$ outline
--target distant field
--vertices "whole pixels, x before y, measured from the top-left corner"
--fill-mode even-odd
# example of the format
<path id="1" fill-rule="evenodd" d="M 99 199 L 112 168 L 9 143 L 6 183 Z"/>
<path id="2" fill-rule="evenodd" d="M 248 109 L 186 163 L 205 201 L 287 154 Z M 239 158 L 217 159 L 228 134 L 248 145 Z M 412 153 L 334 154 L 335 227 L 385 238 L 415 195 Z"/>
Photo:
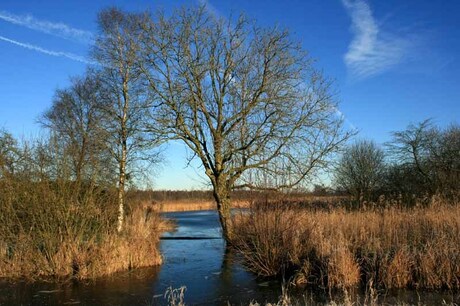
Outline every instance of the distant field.
<path id="1" fill-rule="evenodd" d="M 159 202 L 154 203 L 154 209 L 163 212 L 170 212 L 187 211 L 210 210 L 215 210 L 216 206 L 215 202 L 211 200 L 179 200 L 175 201 L 170 199 L 169 201 Z M 249 201 L 244 201 L 240 200 L 234 203 L 234 207 L 240 208 L 241 207 L 249 207 Z"/>
<path id="2" fill-rule="evenodd" d="M 164 212 L 188 211 L 207 210 L 212 210 L 216 209 L 216 205 L 213 201 L 191 200 L 187 201 L 183 200 L 175 201 L 156 202 L 154 207 L 159 211 Z"/>
<path id="3" fill-rule="evenodd" d="M 159 191 L 150 193 L 148 192 L 138 192 L 133 198 L 156 211 L 165 212 L 187 211 L 208 210 L 216 210 L 216 205 L 212 196 L 211 192 L 205 191 L 194 192 L 180 191 Z M 333 208 L 339 207 L 344 200 L 349 198 L 345 196 L 331 195 L 293 194 L 271 193 L 236 193 L 232 198 L 233 208 L 247 208 L 251 206 L 251 203 L 257 202 L 258 203 L 262 202 L 273 203 L 281 201 L 289 201 L 292 205 L 296 205 L 300 203 L 304 206 L 316 210 L 316 209 Z"/>
<path id="4" fill-rule="evenodd" d="M 128 192 L 128 197 L 132 203 L 141 203 L 157 211 L 165 212 L 184 211 L 209 210 L 215 210 L 216 206 L 211 190 L 202 190 L 188 191 L 174 190 L 146 191 L 136 190 Z M 293 192 L 289 193 L 274 192 L 242 191 L 234 191 L 231 196 L 234 208 L 249 207 L 252 202 L 275 202 L 287 200 L 294 203 L 301 202 L 315 208 L 320 208 L 326 206 L 330 207 L 339 205 L 342 200 L 348 198 L 340 195 L 320 195 L 308 193 Z"/>

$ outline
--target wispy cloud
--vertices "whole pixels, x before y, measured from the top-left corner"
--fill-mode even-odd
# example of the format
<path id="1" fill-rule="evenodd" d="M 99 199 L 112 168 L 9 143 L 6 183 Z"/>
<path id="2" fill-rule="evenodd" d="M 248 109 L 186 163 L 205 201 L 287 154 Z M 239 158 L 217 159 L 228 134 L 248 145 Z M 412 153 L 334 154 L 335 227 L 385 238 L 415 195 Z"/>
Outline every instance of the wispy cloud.
<path id="1" fill-rule="evenodd" d="M 413 46 L 409 39 L 397 36 L 383 31 L 374 18 L 370 7 L 365 0 L 341 0 L 351 18 L 352 22 L 352 31 L 354 36 L 344 57 L 344 60 L 352 77 L 356 79 L 362 79 L 379 74 L 402 62 Z"/>
<path id="2" fill-rule="evenodd" d="M 57 57 L 61 57 L 80 62 L 87 64 L 94 64 L 94 62 L 90 61 L 83 57 L 72 53 L 64 52 L 60 51 L 56 51 L 45 49 L 35 45 L 30 44 L 17 41 L 0 35 L 0 40 L 6 42 L 31 50 L 42 53 L 48 55 Z"/>
<path id="3" fill-rule="evenodd" d="M 94 38 L 91 32 L 71 27 L 63 23 L 57 23 L 44 20 L 39 20 L 30 15 L 18 15 L 5 11 L 0 11 L 0 19 L 10 23 L 22 26 L 38 31 L 48 34 L 67 39 L 87 43 L 92 42 Z"/>

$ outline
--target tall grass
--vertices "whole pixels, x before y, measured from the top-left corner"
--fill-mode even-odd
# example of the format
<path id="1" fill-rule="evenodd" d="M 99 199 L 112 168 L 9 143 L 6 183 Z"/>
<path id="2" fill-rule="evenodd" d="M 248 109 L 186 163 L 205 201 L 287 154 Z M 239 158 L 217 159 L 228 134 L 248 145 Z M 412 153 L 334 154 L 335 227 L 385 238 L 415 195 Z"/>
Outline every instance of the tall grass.
<path id="1" fill-rule="evenodd" d="M 293 281 L 298 284 L 320 285 L 324 288 L 347 288 L 360 285 L 365 286 L 370 282 L 378 287 L 393 288 L 460 289 L 460 208 L 459 203 L 449 203 L 439 198 L 434 197 L 428 206 L 409 209 L 393 207 L 355 211 L 339 209 L 316 211 L 302 208 L 298 205 L 294 208 L 281 202 L 253 206 L 249 213 L 237 215 L 234 220 L 235 237 L 231 244 L 244 256 L 246 266 L 260 276 L 291 276 Z"/>
<path id="2" fill-rule="evenodd" d="M 116 232 L 116 211 L 116 194 L 113 190 L 100 188 L 89 184 L 77 184 L 63 180 L 54 180 L 32 181 L 28 179 L 3 177 L 0 181 L 0 277 L 36 279 L 46 277 L 84 279 L 97 277 L 123 270 L 160 264 L 161 257 L 157 246 L 161 229 L 165 224 L 155 212 L 144 209 L 140 206 L 133 208 L 127 218 L 125 230 L 121 235 Z"/>

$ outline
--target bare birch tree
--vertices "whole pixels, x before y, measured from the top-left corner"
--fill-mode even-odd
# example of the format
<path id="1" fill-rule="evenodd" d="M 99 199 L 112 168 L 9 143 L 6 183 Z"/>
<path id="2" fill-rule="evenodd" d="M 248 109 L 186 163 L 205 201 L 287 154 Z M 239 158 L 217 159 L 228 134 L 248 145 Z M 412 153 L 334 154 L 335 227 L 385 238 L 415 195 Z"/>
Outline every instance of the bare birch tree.
<path id="1" fill-rule="evenodd" d="M 139 48 L 138 38 L 139 34 L 138 25 L 144 15 L 123 13 L 115 8 L 111 8 L 100 12 L 98 21 L 100 32 L 93 51 L 93 57 L 100 65 L 99 73 L 102 81 L 104 105 L 103 109 L 105 116 L 104 123 L 107 134 L 106 141 L 112 157 L 118 166 L 118 223 L 117 230 L 122 232 L 125 209 L 125 190 L 131 164 L 139 157 L 139 152 L 155 144 L 155 140 L 149 139 L 144 132 L 143 125 L 148 109 L 145 88 L 142 84 L 141 74 L 137 64 Z"/>
<path id="2" fill-rule="evenodd" d="M 160 105 L 156 113 L 156 125 L 153 130 L 159 129 L 169 134 L 171 138 L 182 140 L 201 162 L 213 188 L 213 194 L 216 201 L 224 237 L 229 240 L 232 234 L 230 212 L 231 208 L 230 191 L 235 188 L 257 188 L 244 174 L 252 171 L 261 172 L 274 177 L 290 177 L 272 188 L 292 187 L 307 179 L 318 167 L 323 166 L 329 155 L 351 134 L 343 131 L 341 118 L 337 116 L 336 105 L 331 92 L 331 82 L 324 78 L 320 72 L 314 68 L 313 61 L 301 47 L 288 33 L 277 28 L 260 28 L 242 17 L 236 20 L 217 19 L 203 7 L 178 10 L 170 18 L 160 14 L 153 20 L 143 22 L 142 54 L 141 65 L 151 94 Z"/>

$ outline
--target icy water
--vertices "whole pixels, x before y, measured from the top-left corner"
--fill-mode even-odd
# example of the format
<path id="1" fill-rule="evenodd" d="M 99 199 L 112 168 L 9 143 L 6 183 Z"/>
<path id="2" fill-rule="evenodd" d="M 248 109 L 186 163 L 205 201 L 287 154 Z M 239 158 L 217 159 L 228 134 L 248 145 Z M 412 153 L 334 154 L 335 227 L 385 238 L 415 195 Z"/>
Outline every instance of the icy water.
<path id="1" fill-rule="evenodd" d="M 281 293 L 281 282 L 258 279 L 243 268 L 233 254 L 226 252 L 224 241 L 222 240 L 217 213 L 213 211 L 188 212 L 166 213 L 165 217 L 176 220 L 178 227 L 174 233 L 165 233 L 161 245 L 161 250 L 164 257 L 164 264 L 158 267 L 138 270 L 130 273 L 122 273 L 90 283 L 69 283 L 65 285 L 41 282 L 31 283 L 10 283 L 0 280 L 0 305 L 168 305 L 164 295 L 168 287 L 177 288 L 186 285 L 185 300 L 187 305 L 246 305 L 255 300 L 260 303 L 276 301 Z M 396 291 L 386 293 L 382 301 L 386 304 L 438 305 L 455 303 L 460 304 L 460 293 Z M 303 294 L 308 304 L 325 304 L 328 300 L 327 295 L 308 292 L 293 292 L 300 300 L 304 300 Z M 364 298 L 358 294 L 357 298 L 363 302 Z"/>
<path id="2" fill-rule="evenodd" d="M 280 293 L 280 286 L 278 282 L 257 281 L 255 276 L 247 271 L 232 259 L 234 255 L 225 252 L 225 244 L 222 238 L 217 213 L 213 211 L 188 212 L 166 213 L 164 216 L 175 220 L 178 226 L 177 231 L 165 234 L 160 246 L 164 259 L 163 265 L 154 268 L 142 269 L 129 273 L 120 273 L 111 277 L 88 283 L 71 283 L 64 285 L 53 283 L 38 282 L 34 283 L 17 283 L 11 284 L 5 281 L 0 281 L 0 305 L 166 305 L 167 301 L 163 295 L 169 287 L 176 288 L 186 285 L 185 298 L 187 305 L 225 305 L 229 302 L 233 305 L 247 305 L 251 300 L 266 301 L 276 300 Z"/>

